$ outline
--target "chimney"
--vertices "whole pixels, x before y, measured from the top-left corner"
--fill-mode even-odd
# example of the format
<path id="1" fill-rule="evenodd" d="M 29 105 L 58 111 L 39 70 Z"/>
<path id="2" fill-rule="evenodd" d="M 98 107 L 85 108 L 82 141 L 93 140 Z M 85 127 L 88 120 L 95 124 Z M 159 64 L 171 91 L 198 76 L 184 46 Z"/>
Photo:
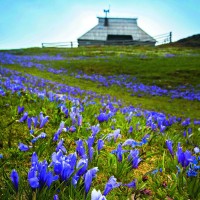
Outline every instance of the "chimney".
<path id="1" fill-rule="evenodd" d="M 109 18 L 105 17 L 104 24 L 104 26 L 108 26 L 108 19 Z"/>

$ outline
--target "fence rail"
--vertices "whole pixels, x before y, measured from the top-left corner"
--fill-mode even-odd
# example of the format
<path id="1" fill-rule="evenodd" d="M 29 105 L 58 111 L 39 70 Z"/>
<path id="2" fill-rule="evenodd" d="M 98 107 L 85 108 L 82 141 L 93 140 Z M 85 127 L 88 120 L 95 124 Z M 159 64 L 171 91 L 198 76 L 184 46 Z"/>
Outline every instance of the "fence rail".
<path id="1" fill-rule="evenodd" d="M 65 48 L 71 48 L 79 46 L 78 45 L 78 44 L 75 40 L 74 42 L 70 41 L 72 42 L 61 42 L 47 43 L 42 43 L 42 48 L 46 47 L 50 47 Z"/>
<path id="2" fill-rule="evenodd" d="M 170 33 L 167 33 L 159 35 L 153 37 L 157 42 L 156 41 L 156 45 L 158 45 L 170 43 L 172 42 L 172 32 L 168 32 Z"/>
<path id="3" fill-rule="evenodd" d="M 78 42 L 76 41 L 72 41 L 70 42 L 62 42 L 46 43 L 42 43 L 42 48 L 48 47 L 65 48 L 71 48 L 78 47 Z M 168 32 L 170 33 L 161 34 L 153 37 L 156 41 L 156 45 L 158 45 L 170 43 L 172 42 L 172 32 Z M 136 41 L 130 40 L 132 41 L 126 40 L 128 41 L 104 41 L 104 45 L 131 45 L 144 44 L 148 44 L 148 40 L 143 42 L 141 41 Z"/>

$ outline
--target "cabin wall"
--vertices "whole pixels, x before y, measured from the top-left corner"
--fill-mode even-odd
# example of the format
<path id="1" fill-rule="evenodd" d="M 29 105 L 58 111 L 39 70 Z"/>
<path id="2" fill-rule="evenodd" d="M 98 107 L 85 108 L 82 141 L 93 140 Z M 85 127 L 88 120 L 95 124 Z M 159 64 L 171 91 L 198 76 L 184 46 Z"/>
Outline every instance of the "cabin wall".
<path id="1" fill-rule="evenodd" d="M 78 46 L 96 46 L 113 45 L 119 46 L 123 45 L 136 46 L 142 45 L 147 46 L 155 46 L 155 42 L 147 41 L 145 42 L 141 41 L 137 41 L 129 40 L 131 41 L 126 40 L 128 41 L 118 40 L 107 41 L 91 40 L 80 40 L 79 38 L 78 42 Z"/>

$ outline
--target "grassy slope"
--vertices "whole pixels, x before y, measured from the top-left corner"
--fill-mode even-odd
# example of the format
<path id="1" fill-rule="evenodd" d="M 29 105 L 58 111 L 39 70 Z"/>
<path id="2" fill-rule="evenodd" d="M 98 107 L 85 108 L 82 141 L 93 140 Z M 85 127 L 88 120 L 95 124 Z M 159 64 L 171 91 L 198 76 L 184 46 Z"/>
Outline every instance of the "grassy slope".
<path id="1" fill-rule="evenodd" d="M 200 46 L 200 34 L 195 34 L 197 35 L 193 35 L 186 38 L 181 39 L 175 42 L 169 44 L 165 44 L 162 46 L 167 46 L 182 47 L 195 47 L 199 48 Z"/>
<path id="2" fill-rule="evenodd" d="M 131 47 L 94 47 L 92 48 L 57 49 L 51 48 L 44 48 L 46 49 L 35 48 L 20 50 L 12 50 L 11 52 L 18 55 L 33 55 L 46 54 L 53 55 L 60 54 L 66 58 L 66 60 L 58 61 L 42 61 L 39 63 L 48 64 L 55 68 L 66 68 L 70 71 L 76 71 L 81 70 L 88 74 L 92 74 L 94 73 L 106 75 L 121 74 L 129 74 L 135 76 L 139 82 L 150 85 L 154 84 L 166 88 L 173 88 L 179 85 L 188 85 L 190 84 L 196 87 L 200 82 L 199 78 L 200 72 L 200 49 L 190 49 L 164 48 L 154 47 L 156 48 L 140 47 L 135 48 Z M 56 75 L 46 72 L 42 72 L 36 69 L 23 68 L 11 65 L 7 67 L 25 72 L 55 81 L 79 87 L 83 89 L 94 91 L 101 94 L 109 94 L 123 100 L 127 104 L 131 104 L 135 106 L 139 106 L 146 109 L 165 112 L 169 114 L 185 117 L 199 118 L 200 103 L 195 101 L 194 102 L 181 99 L 172 100 L 167 97 L 138 97 L 136 96 L 132 97 L 122 88 L 115 86 L 108 88 L 99 88 L 97 83 L 85 80 L 77 79 L 64 75 L 60 79 L 60 75 Z M 174 57 L 166 58 L 167 53 L 175 55 Z"/>
<path id="3" fill-rule="evenodd" d="M 166 134 L 156 134 L 156 132 L 151 133 L 145 126 L 145 122 L 140 117 L 139 120 L 143 128 L 142 131 L 134 130 L 133 135 L 127 134 L 129 125 L 133 125 L 135 127 L 138 122 L 138 118 L 133 118 L 131 124 L 128 124 L 122 115 L 117 115 L 117 127 L 122 128 L 122 138 L 117 142 L 121 142 L 128 138 L 132 137 L 137 140 L 141 140 L 142 135 L 150 132 L 153 137 L 149 143 L 140 149 L 142 161 L 138 169 L 132 170 L 128 175 L 123 173 L 127 170 L 122 170 L 121 176 L 116 169 L 115 165 L 111 162 L 112 154 L 107 154 L 116 147 L 117 143 L 106 143 L 106 149 L 99 156 L 100 164 L 98 164 L 99 169 L 98 178 L 94 180 L 93 185 L 102 191 L 106 182 L 112 174 L 120 181 L 127 183 L 135 178 L 141 179 L 145 173 L 158 167 L 162 167 L 164 171 L 160 174 L 158 173 L 153 180 L 148 174 L 149 180 L 144 183 L 141 180 L 136 184 L 141 183 L 137 188 L 149 188 L 153 193 L 152 199 L 156 193 L 156 199 L 164 199 L 172 196 L 175 199 L 184 199 L 185 195 L 176 195 L 177 191 L 173 190 L 174 182 L 172 178 L 170 170 L 174 167 L 176 173 L 176 166 L 164 147 L 165 139 L 173 139 L 173 143 L 181 142 L 181 144 L 190 145 L 190 151 L 194 146 L 198 146 L 199 134 L 191 134 L 191 137 L 185 138 L 182 134 L 184 127 L 180 128 L 174 125 L 172 130 L 166 131 Z M 200 103 L 178 99 L 172 101 L 168 98 L 164 97 L 130 97 L 123 88 L 115 87 L 110 88 L 98 87 L 98 84 L 90 81 L 76 79 L 65 75 L 55 75 L 47 72 L 43 72 L 33 68 L 25 68 L 15 65 L 9 65 L 8 68 L 15 69 L 22 72 L 27 72 L 41 77 L 71 85 L 78 86 L 84 89 L 91 90 L 104 94 L 109 93 L 112 95 L 124 100 L 127 104 L 131 103 L 145 108 L 163 111 L 176 115 L 183 115 L 182 112 L 185 112 L 184 116 L 198 117 L 199 113 Z M 120 66 L 129 66 L 134 62 L 130 69 L 130 73 L 134 74 L 134 70 L 138 72 L 138 79 L 144 76 L 144 82 L 150 84 L 154 81 L 153 73 L 158 73 L 160 82 L 164 82 L 164 77 L 160 61 L 164 60 L 162 53 L 163 50 L 155 49 L 150 50 L 136 49 L 136 53 L 145 53 L 152 57 L 146 65 L 144 63 L 148 60 L 138 59 L 139 68 L 134 67 L 137 54 L 133 54 L 133 61 L 131 62 L 127 61 L 128 57 L 134 53 L 134 48 L 131 52 L 125 51 L 125 55 L 124 60 L 119 63 L 118 61 L 121 57 L 116 50 L 105 65 L 101 63 L 100 58 L 94 58 L 94 49 L 85 49 L 85 56 L 91 56 L 91 61 L 87 60 L 73 61 L 74 67 L 67 61 L 43 62 L 51 64 L 52 67 L 68 67 L 73 71 L 84 61 L 83 69 L 91 68 L 88 72 L 92 73 L 92 69 L 96 72 L 95 63 L 99 64 L 99 73 L 108 74 L 108 69 L 115 62 L 116 68 L 111 69 L 114 73 L 118 73 L 117 69 L 123 71 L 128 68 L 120 69 Z M 4 166 L 8 173 L 14 168 L 18 166 L 17 170 L 22 174 L 26 174 L 30 166 L 27 163 L 30 159 L 31 152 L 20 152 L 17 148 L 17 143 L 22 142 L 27 143 L 29 140 L 27 133 L 25 138 L 23 134 L 28 132 L 26 122 L 19 125 L 16 123 L 4 130 L 3 139 L 9 144 L 4 145 L 4 156 L 11 159 Z M 58 109 L 55 109 L 56 104 L 53 102 L 45 102 L 38 98 L 36 102 L 26 96 L 22 103 L 31 115 L 37 115 L 41 110 L 50 117 L 50 121 L 43 131 L 49 134 L 46 140 L 42 140 L 38 141 L 36 150 L 40 160 L 42 157 L 48 159 L 50 154 L 54 151 L 56 144 L 52 143 L 50 135 L 55 133 L 63 115 L 58 115 Z M 22 100 L 16 94 L 14 98 L 0 99 L 3 103 L 4 107 L 0 113 L 1 122 L 7 122 L 8 115 L 10 120 L 17 114 L 15 109 Z M 166 60 L 166 67 L 164 73 L 168 74 L 169 69 L 173 72 L 177 70 L 177 67 L 171 67 L 171 62 L 177 65 L 178 69 L 185 69 L 190 71 L 190 66 L 198 73 L 198 59 L 191 63 L 189 56 L 181 56 L 185 59 L 179 59 L 179 64 L 175 62 L 174 58 L 170 58 Z M 71 53 L 70 58 L 75 57 L 82 53 L 80 49 L 55 50 L 45 49 L 37 49 L 35 50 L 30 49 L 22 51 L 23 54 L 30 54 L 34 55 L 51 51 L 50 53 L 55 54 L 59 52 L 64 55 Z M 67 151 L 75 148 L 73 141 L 79 138 L 87 138 L 91 132 L 85 130 L 84 126 L 75 134 L 63 134 Z M 83 118 L 85 122 L 90 121 L 95 124 L 98 123 L 92 117 L 95 111 L 95 107 L 89 105 L 83 113 Z M 121 189 L 108 195 L 108 199 L 127 199 L 126 191 Z M 199 84 L 196 73 L 192 73 L 188 78 L 188 83 L 195 85 Z M 101 125 L 102 133 L 109 133 L 110 122 Z M 178 84 L 176 78 L 171 78 L 171 88 Z M 178 74 L 175 76 L 184 84 L 182 77 Z M 146 70 L 149 77 L 145 76 L 140 69 Z M 167 182 L 167 188 L 163 187 L 163 180 Z M 69 119 L 65 119 L 67 124 L 70 124 Z M 158 55 L 153 53 L 158 50 Z M 192 75 L 197 79 L 192 80 Z M 9 138 L 7 142 L 7 134 L 9 134 Z M 23 179 L 27 181 L 27 176 Z M 46 192 L 44 197 L 48 197 Z M 63 195 L 63 200 L 67 197 Z M 142 198 L 143 200 L 151 197 Z M 184 53 L 186 52 L 183 51 L 178 54 Z M 0 185 L 5 182 L 1 181 Z M 157 64 L 154 67 L 153 63 Z"/>

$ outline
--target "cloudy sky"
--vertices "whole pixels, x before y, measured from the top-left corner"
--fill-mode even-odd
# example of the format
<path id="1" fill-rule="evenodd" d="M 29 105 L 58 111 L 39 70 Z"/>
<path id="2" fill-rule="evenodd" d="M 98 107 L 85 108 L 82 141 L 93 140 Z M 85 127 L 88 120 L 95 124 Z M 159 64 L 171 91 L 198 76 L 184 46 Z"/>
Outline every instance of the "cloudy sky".
<path id="1" fill-rule="evenodd" d="M 162 34 L 172 31 L 173 35 L 173 41 L 196 34 L 200 33 L 200 0 L 95 0 L 16 0 L 0 0 L 0 49 L 32 47 L 41 46 L 41 42 L 63 42 L 74 41 L 98 23 L 97 16 L 105 16 L 103 10 L 108 9 L 110 4 L 110 10 L 109 17 L 134 17 L 138 18 L 138 25 L 145 31 L 152 36 L 156 36 Z"/>

